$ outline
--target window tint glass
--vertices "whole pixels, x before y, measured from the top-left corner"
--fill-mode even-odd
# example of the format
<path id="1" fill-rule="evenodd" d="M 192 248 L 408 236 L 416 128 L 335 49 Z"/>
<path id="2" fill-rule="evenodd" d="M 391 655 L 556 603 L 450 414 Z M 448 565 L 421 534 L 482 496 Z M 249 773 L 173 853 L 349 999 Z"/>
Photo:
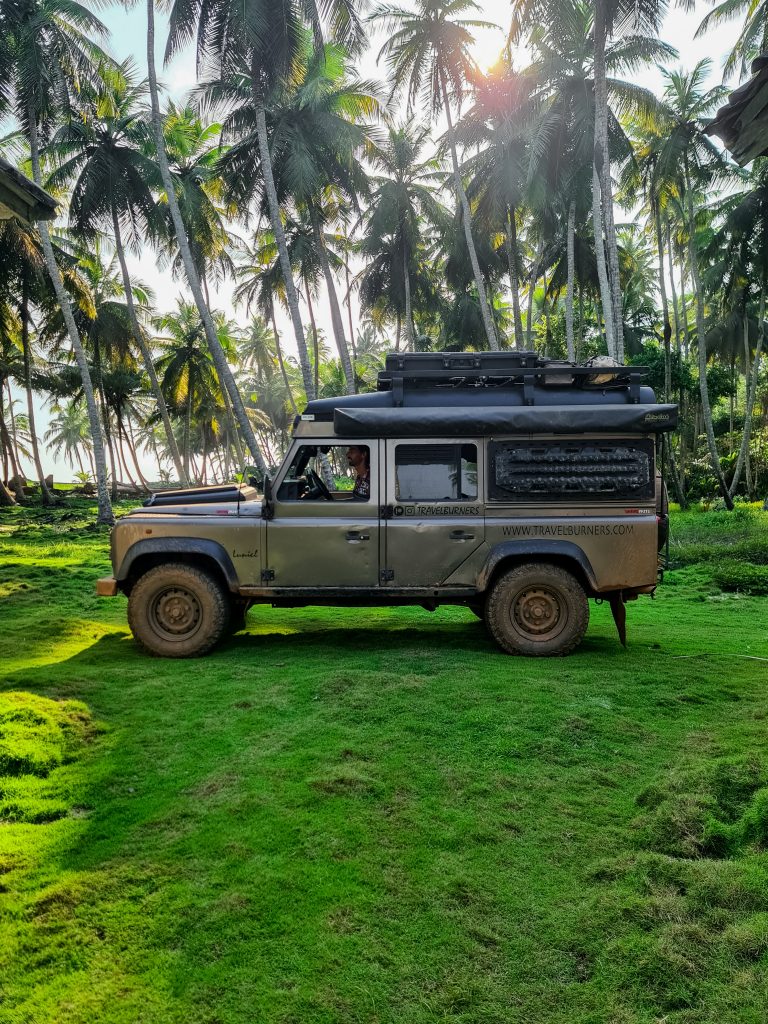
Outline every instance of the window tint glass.
<path id="1" fill-rule="evenodd" d="M 333 501 L 370 501 L 370 450 L 368 445 L 346 445 L 302 445 L 297 451 L 276 496 L 280 501 L 328 501 L 323 485 Z"/>
<path id="2" fill-rule="evenodd" d="M 456 444 L 452 445 L 397 445 L 395 452 L 396 480 L 396 496 L 398 500 L 438 501 L 475 499 L 477 495 L 477 449 L 475 444 Z"/>

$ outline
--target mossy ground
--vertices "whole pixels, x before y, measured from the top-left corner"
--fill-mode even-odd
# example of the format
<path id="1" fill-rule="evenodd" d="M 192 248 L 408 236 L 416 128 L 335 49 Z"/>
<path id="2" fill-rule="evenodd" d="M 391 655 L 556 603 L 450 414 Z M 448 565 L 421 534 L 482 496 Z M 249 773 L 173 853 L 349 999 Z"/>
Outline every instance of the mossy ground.
<path id="1" fill-rule="evenodd" d="M 0 1021 L 15 1024 L 352 1024 L 511 1024 L 764 1023 L 768 1016 L 768 662 L 767 598 L 720 591 L 713 574 L 724 559 L 759 561 L 768 539 L 768 514 L 699 512 L 674 516 L 671 570 L 657 598 L 629 605 L 629 649 L 619 647 L 606 605 L 594 609 L 586 642 L 568 659 L 535 661 L 500 655 L 469 610 L 252 610 L 247 629 L 208 659 L 179 663 L 146 658 L 127 634 L 124 599 L 96 600 L 92 580 L 107 570 L 107 533 L 89 526 L 87 504 L 66 513 L 6 512 L 0 524 Z"/>

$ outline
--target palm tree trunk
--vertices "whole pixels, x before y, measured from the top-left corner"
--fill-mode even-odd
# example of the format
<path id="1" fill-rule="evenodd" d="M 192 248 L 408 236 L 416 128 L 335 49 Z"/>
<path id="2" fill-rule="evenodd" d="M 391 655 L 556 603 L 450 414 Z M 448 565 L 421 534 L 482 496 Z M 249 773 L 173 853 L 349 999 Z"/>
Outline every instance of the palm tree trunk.
<path id="1" fill-rule="evenodd" d="M 748 397 L 750 388 L 750 352 L 748 328 L 748 320 L 745 310 L 743 335 L 744 351 L 745 379 L 745 396 Z M 747 496 L 751 501 L 752 491 L 752 474 L 750 452 L 748 444 L 745 453 L 744 463 L 745 483 Z"/>
<path id="2" fill-rule="evenodd" d="M 139 489 L 135 480 L 131 474 L 125 454 L 124 441 L 128 441 L 121 415 L 117 414 L 117 448 L 122 466 L 122 471 L 125 475 L 126 480 L 136 489 Z"/>
<path id="3" fill-rule="evenodd" d="M 292 391 L 283 356 L 281 342 L 275 318 L 274 309 L 274 304 L 271 308 L 273 332 L 275 339 L 276 352 L 281 373 L 294 416 L 298 416 L 298 409 Z"/>
<path id="4" fill-rule="evenodd" d="M 80 372 L 90 426 L 96 470 L 97 504 L 98 509 L 97 522 L 110 525 L 115 522 L 107 486 L 107 474 L 103 440 L 91 377 L 86 356 L 59 269 L 56 262 L 47 222 L 41 221 L 38 226 L 47 272 L 51 280 L 57 300 L 61 309 L 68 335 Z M 27 116 L 33 178 L 38 187 L 42 187 L 42 183 L 36 115 L 33 105 L 30 100 L 27 105 Z"/>
<path id="5" fill-rule="evenodd" d="M 103 380 L 99 369 L 99 379 L 97 383 L 98 398 L 100 403 L 101 417 L 112 476 L 110 488 L 111 501 L 117 501 L 117 487 L 118 477 L 110 418 L 110 412 L 103 385 Z"/>
<path id="6" fill-rule="evenodd" d="M 130 420 L 130 416 L 128 416 L 123 426 L 130 455 L 135 469 L 142 486 L 148 494 L 150 491 L 150 487 L 141 469 L 138 458 L 133 431 Z"/>
<path id="7" fill-rule="evenodd" d="M 11 493 L 5 485 L 4 481 L 9 478 L 8 467 L 8 457 L 11 456 L 11 465 L 13 469 L 13 458 L 10 446 L 10 440 L 4 419 L 2 395 L 2 383 L 0 383 L 0 447 L 3 451 L 4 474 L 2 479 L 0 479 L 0 507 L 8 507 L 16 505 L 16 501 Z M 11 475 L 15 478 L 18 474 L 14 471 Z"/>
<path id="8" fill-rule="evenodd" d="M 54 498 L 47 486 L 41 461 L 36 428 L 33 397 L 31 383 L 31 363 L 29 333 L 29 287 L 28 276 L 25 270 L 22 276 L 22 295 L 20 308 L 21 320 L 21 336 L 24 371 L 24 380 L 27 404 L 27 410 L 34 463 L 41 489 L 42 502 L 45 507 L 54 503 Z"/>
<path id="9" fill-rule="evenodd" d="M 613 213 L 613 203 L 608 146 L 608 104 L 605 59 L 605 50 L 607 35 L 607 0 L 596 0 L 594 27 L 594 61 L 593 65 L 595 114 L 594 137 L 594 159 L 599 177 L 602 217 L 604 229 L 607 261 L 612 333 L 614 340 L 614 356 L 620 363 L 624 363 L 623 314 L 619 275 L 618 251 Z"/>
<path id="10" fill-rule="evenodd" d="M 461 208 L 464 231 L 477 291 L 486 336 L 490 350 L 499 350 L 499 345 L 488 303 L 472 233 L 471 213 L 467 197 L 462 182 L 458 159 L 453 125 L 445 80 L 441 74 L 441 93 L 448 126 L 447 134 L 451 155 L 456 193 Z"/>
<path id="11" fill-rule="evenodd" d="M 262 175 L 270 216 L 270 221 L 275 238 L 284 282 L 291 320 L 293 325 L 300 365 L 307 399 L 311 400 L 316 397 L 313 387 L 313 381 L 300 310 L 298 294 L 295 286 L 274 178 L 267 129 L 265 105 L 256 88 L 257 69 L 253 69 L 253 94 L 256 116 L 256 130 Z"/>
<path id="12" fill-rule="evenodd" d="M 406 341 L 407 348 L 412 352 L 416 350 L 415 341 L 415 334 L 413 322 L 410 277 L 409 273 L 407 255 L 404 246 L 403 251 L 403 274 L 405 305 Z"/>
<path id="13" fill-rule="evenodd" d="M 318 330 L 311 298 L 310 284 L 307 282 L 305 289 L 307 304 L 310 320 L 313 343 L 313 364 L 314 386 L 314 394 L 317 395 L 319 391 L 319 341 Z M 274 310 L 272 311 L 273 327 L 277 337 Z"/>
<path id="14" fill-rule="evenodd" d="M 16 465 L 15 475 L 20 475 L 27 479 L 22 466 L 21 453 L 19 448 L 14 409 L 14 402 L 11 390 L 10 379 L 6 378 L 5 384 L 9 402 L 10 436 L 10 440 L 11 446 L 10 450 L 12 463 Z"/>
<path id="15" fill-rule="evenodd" d="M 698 260 L 695 243 L 695 223 L 688 158 L 686 153 L 684 160 L 686 202 L 689 222 L 689 258 L 696 305 L 696 322 L 697 326 L 699 379 L 702 413 L 713 471 L 727 508 L 733 510 L 733 501 L 721 469 L 714 432 L 706 375 L 707 356 L 706 351 L 704 304 L 703 294 L 698 269 Z"/>
<path id="16" fill-rule="evenodd" d="M 185 408 L 184 433 L 184 462 L 185 476 L 190 480 L 191 448 L 191 418 L 192 412 L 191 408 L 192 402 L 192 391 L 188 382 L 187 389 L 187 394 Z"/>
<path id="17" fill-rule="evenodd" d="M 681 346 L 680 331 L 681 329 L 676 286 L 675 281 L 675 273 L 671 235 L 671 230 L 668 217 L 666 219 L 666 228 L 667 250 L 672 298 L 672 304 L 674 324 L 675 350 L 679 357 L 681 350 Z"/>
<path id="18" fill-rule="evenodd" d="M 347 308 L 348 322 L 350 334 L 350 344 L 353 363 L 356 361 L 355 338 L 351 306 L 351 281 L 348 258 L 349 250 L 349 239 L 347 233 L 347 225 L 344 223 L 344 240 L 345 238 L 344 264 L 346 288 L 346 295 L 345 300 Z"/>
<path id="19" fill-rule="evenodd" d="M 753 413 L 756 396 L 762 350 L 764 342 L 765 330 L 765 304 L 766 282 L 765 274 L 761 286 L 759 312 L 758 335 L 754 360 L 747 390 L 744 425 L 742 439 L 730 489 L 731 497 L 735 495 L 739 484 L 742 471 L 747 459 L 751 436 Z"/>
<path id="20" fill-rule="evenodd" d="M 574 335 L 574 288 L 575 266 L 575 199 L 571 198 L 569 205 L 567 227 L 567 278 L 565 318 L 566 322 L 566 332 L 567 358 L 574 363 L 576 358 Z"/>
<path id="21" fill-rule="evenodd" d="M 166 403 L 160 387 L 151 354 L 144 338 L 136 313 L 131 281 L 129 275 L 122 240 L 117 205 L 113 198 L 111 208 L 115 246 L 121 271 L 131 329 L 136 344 L 141 354 L 149 380 L 150 386 L 161 417 L 170 453 L 182 486 L 187 486 L 188 480 L 184 477 L 181 458 L 172 428 Z"/>
<path id="22" fill-rule="evenodd" d="M 229 392 L 235 414 L 245 440 L 260 471 L 266 473 L 266 467 L 233 375 L 218 337 L 214 321 L 204 298 L 198 273 L 194 263 L 185 226 L 182 219 L 170 172 L 164 141 L 154 54 L 154 0 L 147 0 L 147 55 L 148 75 L 151 103 L 151 117 L 155 140 L 157 161 L 188 283 L 203 324 L 207 342 L 220 382 Z"/>
<path id="23" fill-rule="evenodd" d="M 333 333 L 346 381 L 348 394 L 354 394 L 356 390 L 355 374 L 345 336 L 342 317 L 329 260 L 321 229 L 317 207 L 312 203 L 309 208 L 309 212 L 316 246 L 324 276 L 330 309 Z"/>
<path id="24" fill-rule="evenodd" d="M 5 423 L 2 398 L 2 391 L 0 388 L 0 442 L 6 455 L 4 461 L 10 460 L 10 476 L 15 480 L 24 476 L 18 455 L 15 434 L 15 423 L 12 427 L 13 435 L 9 432 Z M 5 380 L 8 385 L 9 407 L 9 413 L 13 417 L 12 398 L 9 381 Z M 23 499 L 23 489 L 15 488 L 17 501 Z M 5 478 L 9 479 L 7 473 Z"/>
<path id="25" fill-rule="evenodd" d="M 539 275 L 539 270 L 543 254 L 544 243 L 541 240 L 538 245 L 530 275 L 527 305 L 526 338 L 526 346 L 530 351 L 532 343 L 533 311 L 533 305 L 536 282 Z"/>
<path id="26" fill-rule="evenodd" d="M 681 294 L 680 298 L 684 345 L 683 350 L 684 359 L 688 360 L 690 353 L 690 335 L 686 294 L 687 275 L 684 254 L 681 248 L 680 254 L 681 282 Z"/>
<path id="27" fill-rule="evenodd" d="M 653 202 L 655 223 L 659 270 L 659 283 L 662 305 L 664 356 L 664 401 L 669 403 L 671 396 L 671 338 L 672 330 L 669 315 L 664 268 L 664 248 L 660 213 L 657 200 Z"/>
<path id="28" fill-rule="evenodd" d="M 241 470 L 245 466 L 246 461 L 240 438 L 238 433 L 236 421 L 234 417 L 229 397 L 226 388 L 222 388 L 222 395 L 226 411 L 227 425 L 231 441 L 234 445 L 239 464 Z"/>
<path id="29" fill-rule="evenodd" d="M 513 310 L 513 321 L 515 341 L 515 347 L 518 351 L 523 349 L 523 333 L 520 308 L 519 293 L 518 259 L 519 259 L 517 234 L 516 213 L 515 207 L 509 207 L 507 213 L 507 221 L 506 244 L 509 276 Z"/>
<path id="30" fill-rule="evenodd" d="M 593 166 L 592 183 L 592 212 L 595 253 L 601 302 L 608 355 L 612 358 L 616 359 L 616 350 L 612 310 L 612 300 L 605 258 L 605 249 L 603 237 L 600 195 L 600 183 L 597 169 Z"/>

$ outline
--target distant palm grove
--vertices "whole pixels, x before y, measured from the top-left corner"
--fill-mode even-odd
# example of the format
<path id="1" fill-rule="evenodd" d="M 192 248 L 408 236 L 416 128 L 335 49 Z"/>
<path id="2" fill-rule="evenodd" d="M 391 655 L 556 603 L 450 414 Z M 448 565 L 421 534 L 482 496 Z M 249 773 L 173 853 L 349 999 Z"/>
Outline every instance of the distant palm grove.
<path id="1" fill-rule="evenodd" d="M 33 478 L 47 503 L 57 499 L 44 482 L 43 448 L 68 461 L 74 479 L 96 491 L 100 520 L 109 523 L 120 483 L 145 490 L 149 481 L 212 482 L 231 479 L 249 465 L 262 473 L 280 460 L 294 416 L 313 397 L 371 389 L 386 350 L 534 349 L 543 356 L 580 361 L 599 355 L 648 366 L 658 397 L 681 405 L 681 426 L 664 451 L 672 496 L 680 501 L 763 497 L 768 489 L 768 373 L 763 355 L 768 264 L 768 163 L 740 170 L 705 131 L 727 94 L 707 63 L 679 71 L 674 47 L 658 37 L 667 6 L 655 0 L 517 0 L 497 8 L 499 57 L 490 71 L 477 67 L 473 32 L 486 27 L 473 0 L 412 0 L 408 6 L 343 0 L 172 0 L 165 55 L 195 51 L 198 84 L 184 103 L 169 103 L 157 81 L 154 0 L 146 0 L 147 75 L 110 57 L 109 33 L 93 10 L 72 0 L 0 0 L 0 153 L 59 199 L 59 220 L 31 227 L 13 219 L 0 222 L 0 502 L 26 501 Z M 703 31 L 730 17 L 745 21 L 727 69 L 743 77 L 768 40 L 766 5 L 726 0 L 707 14 Z M 129 267 L 129 257 L 149 253 L 179 280 L 177 305 L 162 305 Z M 355 67 L 367 46 L 380 53 L 381 83 L 361 79 Z M 664 88 L 656 95 L 635 83 L 639 70 L 660 66 Z M 50 408 L 50 426 L 38 437 L 35 396 Z"/>

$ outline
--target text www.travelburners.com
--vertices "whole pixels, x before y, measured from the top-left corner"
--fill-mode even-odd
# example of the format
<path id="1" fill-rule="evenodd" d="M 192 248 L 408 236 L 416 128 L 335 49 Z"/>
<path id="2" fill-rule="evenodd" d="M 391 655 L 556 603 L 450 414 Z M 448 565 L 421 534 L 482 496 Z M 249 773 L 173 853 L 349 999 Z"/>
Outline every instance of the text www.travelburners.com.
<path id="1" fill-rule="evenodd" d="M 520 537 L 565 536 L 625 536 L 633 534 L 634 523 L 596 524 L 585 524 L 524 524 L 503 526 L 502 530 L 503 536 Z"/>

